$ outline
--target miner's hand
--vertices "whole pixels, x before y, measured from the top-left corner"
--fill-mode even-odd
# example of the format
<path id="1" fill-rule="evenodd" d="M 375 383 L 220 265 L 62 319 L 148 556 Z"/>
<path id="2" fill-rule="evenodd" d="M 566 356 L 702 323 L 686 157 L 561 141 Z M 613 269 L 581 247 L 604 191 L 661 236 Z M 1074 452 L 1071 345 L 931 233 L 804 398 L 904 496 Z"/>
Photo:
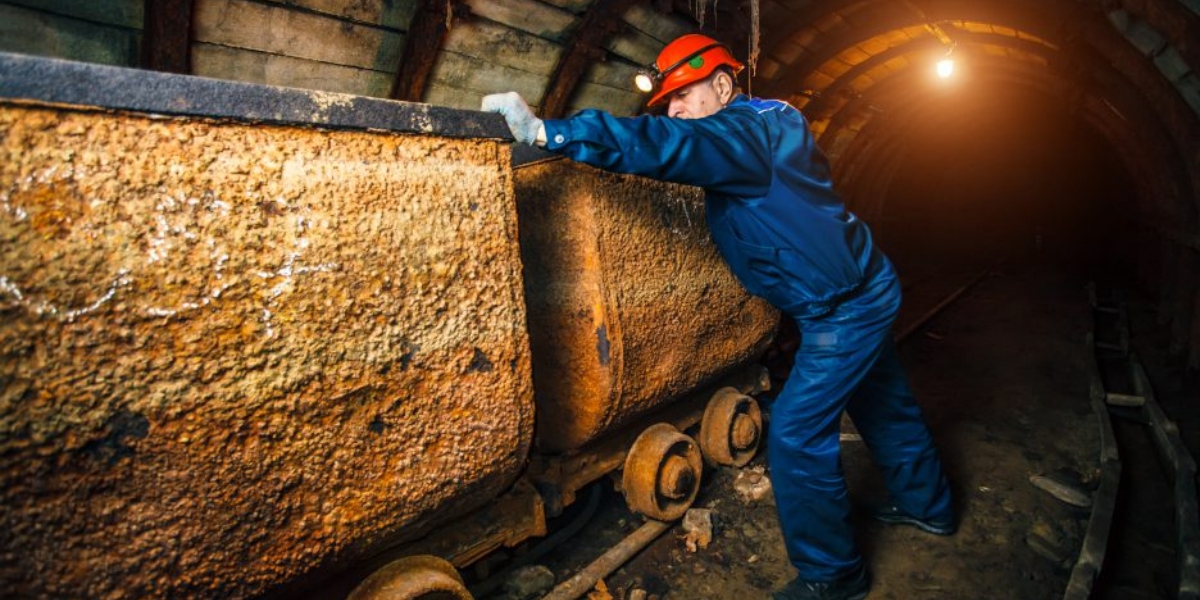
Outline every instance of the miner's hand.
<path id="1" fill-rule="evenodd" d="M 509 92 L 489 95 L 483 97 L 481 111 L 499 113 L 504 117 L 511 132 L 517 141 L 531 145 L 538 141 L 540 137 L 544 139 L 544 134 L 538 135 L 543 127 L 542 120 L 537 118 L 523 99 L 515 92 Z"/>

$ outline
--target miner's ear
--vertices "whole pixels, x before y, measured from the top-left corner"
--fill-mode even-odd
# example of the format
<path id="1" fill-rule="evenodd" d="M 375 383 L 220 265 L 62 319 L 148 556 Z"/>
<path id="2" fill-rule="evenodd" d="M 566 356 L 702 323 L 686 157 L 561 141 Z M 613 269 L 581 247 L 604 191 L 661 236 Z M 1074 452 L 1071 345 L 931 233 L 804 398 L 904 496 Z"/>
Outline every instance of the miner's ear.
<path id="1" fill-rule="evenodd" d="M 735 85 L 732 75 L 727 71 L 723 69 L 718 72 L 713 82 L 720 102 L 723 106 L 728 104 L 732 99 L 734 95 Z"/>

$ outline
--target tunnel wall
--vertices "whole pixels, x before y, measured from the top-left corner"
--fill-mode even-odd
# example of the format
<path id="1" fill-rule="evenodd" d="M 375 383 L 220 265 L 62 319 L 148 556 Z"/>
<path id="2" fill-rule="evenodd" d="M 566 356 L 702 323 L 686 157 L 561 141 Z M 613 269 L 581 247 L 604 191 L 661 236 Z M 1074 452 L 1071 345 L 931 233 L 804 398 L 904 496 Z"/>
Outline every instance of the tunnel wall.
<path id="1" fill-rule="evenodd" d="M 255 596 L 285 581 L 317 576 L 476 507 L 501 492 L 521 470 L 533 432 L 532 388 L 509 153 L 502 121 L 413 105 L 0 55 L 0 506 L 0 588 L 17 597 L 163 598 L 239 598 Z M 136 113 L 86 107 L 141 107 Z"/>
<path id="2" fill-rule="evenodd" d="M 389 98 L 400 66 L 431 46 L 439 50 L 416 97 L 408 98 L 447 107 L 475 109 L 484 94 L 502 90 L 516 90 L 538 107 L 562 56 L 571 51 L 573 32 L 589 26 L 586 16 L 592 0 L 502 2 L 486 1 L 454 2 L 451 18 L 423 0 L 354 1 L 306 0 L 190 0 L 165 7 L 173 12 L 188 7 L 168 33 L 167 44 L 183 51 L 190 74 L 229 80 Z M 0 50 L 114 65 L 152 67 L 147 58 L 157 49 L 153 39 L 154 7 L 145 11 L 145 0 L 0 0 Z M 664 43 L 695 28 L 692 20 L 665 14 L 646 3 L 629 2 L 613 23 L 613 34 L 593 49 L 599 60 L 591 61 L 569 98 L 566 113 L 601 105 L 621 114 L 637 113 L 645 99 L 628 85 L 639 67 L 652 62 Z M 421 23 L 425 18 L 445 21 L 445 36 L 430 36 Z"/>
<path id="3" fill-rule="evenodd" d="M 1171 355 L 1187 357 L 1189 367 L 1200 368 L 1200 335 L 1200 312 L 1199 205 L 1200 155 L 1196 149 L 1200 120 L 1200 46 L 1190 42 L 1200 30 L 1197 3 L 1174 0 L 1117 0 L 1102 2 L 1008 2 L 934 3 L 915 12 L 899 4 L 860 0 L 840 0 L 792 9 L 794 29 L 767 29 L 763 64 L 778 63 L 764 72 L 760 87 L 790 96 L 807 114 L 815 108 L 814 130 L 822 131 L 821 121 L 839 104 L 820 140 L 841 173 L 887 172 L 869 161 L 890 161 L 893 149 L 855 139 L 844 154 L 848 139 L 859 135 L 856 122 L 898 120 L 908 103 L 925 104 L 917 67 L 927 59 L 911 60 L 929 44 L 945 45 L 950 37 L 970 70 L 972 52 L 986 51 L 1002 60 L 988 60 L 987 72 L 1009 71 L 1013 83 L 1047 88 L 1073 112 L 1086 113 L 1090 123 L 1107 137 L 1134 179 L 1135 193 L 1129 200 L 1130 219 L 1171 243 L 1134 246 L 1114 240 L 1114 254 L 1162 253 L 1142 260 L 1155 265 L 1155 271 L 1138 273 L 1171 331 Z M 846 186 L 848 199 L 886 184 L 887 177 L 870 177 L 868 186 L 855 181 Z M 913 77 L 882 91 L 888 79 L 877 74 L 908 69 Z M 942 38 L 927 28 L 929 22 L 948 25 Z M 999 54 L 986 47 L 1010 35 Z M 927 29 L 912 36 L 914 26 Z"/>
<path id="4" fill-rule="evenodd" d="M 137 66 L 143 38 L 143 25 L 145 18 L 145 0 L 109 0 L 81 2 L 77 0 L 0 0 L 0 50 L 99 63 L 118 66 Z"/>
<path id="5" fill-rule="evenodd" d="M 515 173 L 537 404 L 537 447 L 550 452 L 570 451 L 668 403 L 735 366 L 761 355 L 774 333 L 779 313 L 763 300 L 750 296 L 736 281 L 709 238 L 701 189 L 611 173 L 566 160 L 551 160 L 519 168 Z"/>

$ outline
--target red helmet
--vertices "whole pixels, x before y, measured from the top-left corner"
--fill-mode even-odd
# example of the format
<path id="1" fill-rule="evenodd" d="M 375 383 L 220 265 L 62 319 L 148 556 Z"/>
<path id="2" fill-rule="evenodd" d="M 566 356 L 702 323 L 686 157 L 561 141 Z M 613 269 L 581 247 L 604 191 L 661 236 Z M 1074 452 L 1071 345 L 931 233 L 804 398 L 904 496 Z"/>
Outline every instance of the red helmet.
<path id="1" fill-rule="evenodd" d="M 667 44 L 659 54 L 651 71 L 640 71 L 638 78 L 638 87 L 646 91 L 655 91 L 647 105 L 652 106 L 659 104 L 673 92 L 685 86 L 708 77 L 718 66 L 729 66 L 737 75 L 744 68 L 743 64 L 734 58 L 728 47 L 707 36 L 699 34 L 686 34 Z"/>

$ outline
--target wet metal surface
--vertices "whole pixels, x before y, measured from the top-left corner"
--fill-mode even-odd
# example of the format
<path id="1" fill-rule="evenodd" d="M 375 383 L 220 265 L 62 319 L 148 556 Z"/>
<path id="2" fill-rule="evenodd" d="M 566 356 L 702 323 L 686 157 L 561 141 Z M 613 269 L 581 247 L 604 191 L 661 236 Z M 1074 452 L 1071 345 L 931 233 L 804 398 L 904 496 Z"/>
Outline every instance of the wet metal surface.
<path id="1" fill-rule="evenodd" d="M 521 468 L 533 433 L 532 391 L 508 147 L 504 142 L 144 117 L 0 103 L 0 506 L 0 588 L 21 597 L 246 597 L 338 567 L 484 503 L 509 485 Z"/>
<path id="2" fill-rule="evenodd" d="M 723 373 L 729 368 L 759 355 L 776 328 L 778 313 L 762 300 L 749 296 L 734 279 L 708 237 L 700 189 L 607 173 L 571 161 L 555 160 L 522 166 L 515 173 L 537 403 L 538 447 L 551 452 L 570 451 L 655 409 Z"/>

